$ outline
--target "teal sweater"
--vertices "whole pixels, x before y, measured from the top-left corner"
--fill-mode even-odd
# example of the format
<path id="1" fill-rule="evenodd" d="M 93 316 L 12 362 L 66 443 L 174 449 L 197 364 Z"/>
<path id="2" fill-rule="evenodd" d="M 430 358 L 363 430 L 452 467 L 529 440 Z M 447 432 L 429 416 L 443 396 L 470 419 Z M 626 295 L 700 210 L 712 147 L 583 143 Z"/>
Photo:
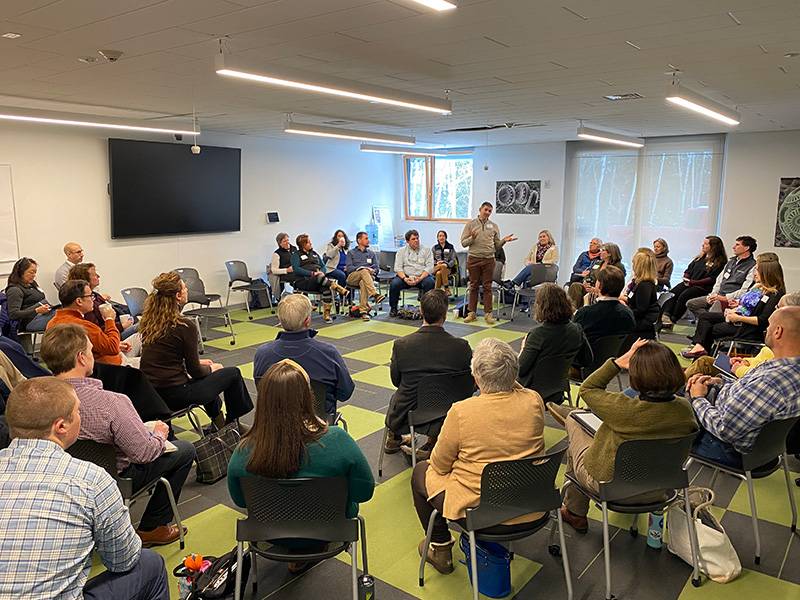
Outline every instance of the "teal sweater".
<path id="1" fill-rule="evenodd" d="M 329 428 L 325 434 L 308 446 L 308 459 L 303 458 L 300 470 L 290 478 L 301 478 L 347 476 L 348 482 L 349 494 L 346 514 L 349 519 L 358 515 L 360 502 L 365 502 L 373 496 L 375 485 L 374 477 L 367 460 L 355 441 L 342 428 L 335 426 Z M 227 478 L 230 496 L 236 505 L 246 507 L 242 490 L 239 481 L 239 477 L 256 476 L 245 469 L 250 456 L 251 448 L 240 444 L 236 449 L 229 463 Z"/>

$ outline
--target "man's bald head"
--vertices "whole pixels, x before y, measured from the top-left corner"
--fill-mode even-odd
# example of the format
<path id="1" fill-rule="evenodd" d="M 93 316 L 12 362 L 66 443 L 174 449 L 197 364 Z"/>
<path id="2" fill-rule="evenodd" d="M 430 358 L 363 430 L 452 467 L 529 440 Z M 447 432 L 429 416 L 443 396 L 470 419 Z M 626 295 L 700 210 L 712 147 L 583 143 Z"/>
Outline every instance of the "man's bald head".
<path id="1" fill-rule="evenodd" d="M 766 339 L 766 345 L 771 348 L 777 358 L 800 357 L 800 306 L 786 306 L 777 310 L 770 316 Z"/>
<path id="2" fill-rule="evenodd" d="M 74 264 L 77 264 L 83 261 L 83 257 L 84 253 L 82 247 L 78 244 L 74 242 L 70 242 L 65 245 L 63 250 L 66 256 L 68 261 Z"/>

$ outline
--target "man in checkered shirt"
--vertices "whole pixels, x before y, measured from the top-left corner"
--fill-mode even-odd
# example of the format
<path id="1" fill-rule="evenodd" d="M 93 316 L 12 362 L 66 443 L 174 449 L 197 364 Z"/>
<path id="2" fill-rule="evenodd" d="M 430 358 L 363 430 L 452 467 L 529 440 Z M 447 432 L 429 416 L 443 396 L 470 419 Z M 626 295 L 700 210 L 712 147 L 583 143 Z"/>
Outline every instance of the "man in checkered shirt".
<path id="1" fill-rule="evenodd" d="M 700 374 L 694 375 L 687 384 L 695 414 L 703 430 L 694 443 L 692 452 L 735 468 L 742 468 L 741 454 L 751 451 L 763 426 L 772 421 L 789 419 L 800 415 L 800 306 L 787 306 L 777 310 L 771 315 L 766 335 L 766 345 L 774 352 L 774 359 L 753 368 L 741 378 L 731 383 L 724 383 L 722 379 Z M 706 398 L 711 385 L 721 386 L 714 406 Z"/>
<path id="2" fill-rule="evenodd" d="M 64 451 L 77 440 L 80 427 L 79 400 L 70 384 L 49 376 L 27 380 L 17 386 L 9 397 L 6 415 L 13 439 L 9 448 L 0 451 L 0 599 L 52 600 L 116 598 L 167 600 L 169 595 L 164 559 L 154 552 L 142 549 L 115 481 L 105 470 L 91 463 L 73 458 Z M 91 566 L 93 549 L 97 551 L 107 571 L 87 581 Z"/>

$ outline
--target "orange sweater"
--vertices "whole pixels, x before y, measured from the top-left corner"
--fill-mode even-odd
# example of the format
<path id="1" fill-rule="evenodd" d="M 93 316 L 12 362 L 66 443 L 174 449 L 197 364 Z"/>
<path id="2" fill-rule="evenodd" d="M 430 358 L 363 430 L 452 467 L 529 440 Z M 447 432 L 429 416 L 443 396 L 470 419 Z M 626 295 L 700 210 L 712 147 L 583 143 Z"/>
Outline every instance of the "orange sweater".
<path id="1" fill-rule="evenodd" d="M 92 344 L 94 357 L 96 361 L 114 365 L 121 365 L 122 361 L 120 353 L 120 334 L 115 325 L 114 320 L 108 319 L 104 321 L 105 330 L 91 322 L 85 320 L 79 311 L 70 309 L 58 309 L 46 327 L 48 328 L 56 324 L 71 323 L 79 324 L 85 328 L 88 337 Z"/>

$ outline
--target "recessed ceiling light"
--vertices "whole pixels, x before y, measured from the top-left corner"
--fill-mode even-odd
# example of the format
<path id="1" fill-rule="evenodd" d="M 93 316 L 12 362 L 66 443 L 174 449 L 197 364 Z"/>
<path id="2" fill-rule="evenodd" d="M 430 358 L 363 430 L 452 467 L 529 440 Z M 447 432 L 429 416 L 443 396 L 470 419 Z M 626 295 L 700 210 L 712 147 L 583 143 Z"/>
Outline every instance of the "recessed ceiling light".
<path id="1" fill-rule="evenodd" d="M 15 39 L 21 37 L 21 34 L 19 34 L 11 32 L 8 32 L 4 34 L 3 33 L 1 37 L 11 39 Z"/>
<path id="2" fill-rule="evenodd" d="M 454 4 L 446 0 L 412 0 L 415 2 L 423 5 L 438 11 L 452 10 L 458 7 Z"/>
<path id="3" fill-rule="evenodd" d="M 800 56 L 800 52 L 791 52 L 784 54 L 784 58 L 794 58 Z"/>

